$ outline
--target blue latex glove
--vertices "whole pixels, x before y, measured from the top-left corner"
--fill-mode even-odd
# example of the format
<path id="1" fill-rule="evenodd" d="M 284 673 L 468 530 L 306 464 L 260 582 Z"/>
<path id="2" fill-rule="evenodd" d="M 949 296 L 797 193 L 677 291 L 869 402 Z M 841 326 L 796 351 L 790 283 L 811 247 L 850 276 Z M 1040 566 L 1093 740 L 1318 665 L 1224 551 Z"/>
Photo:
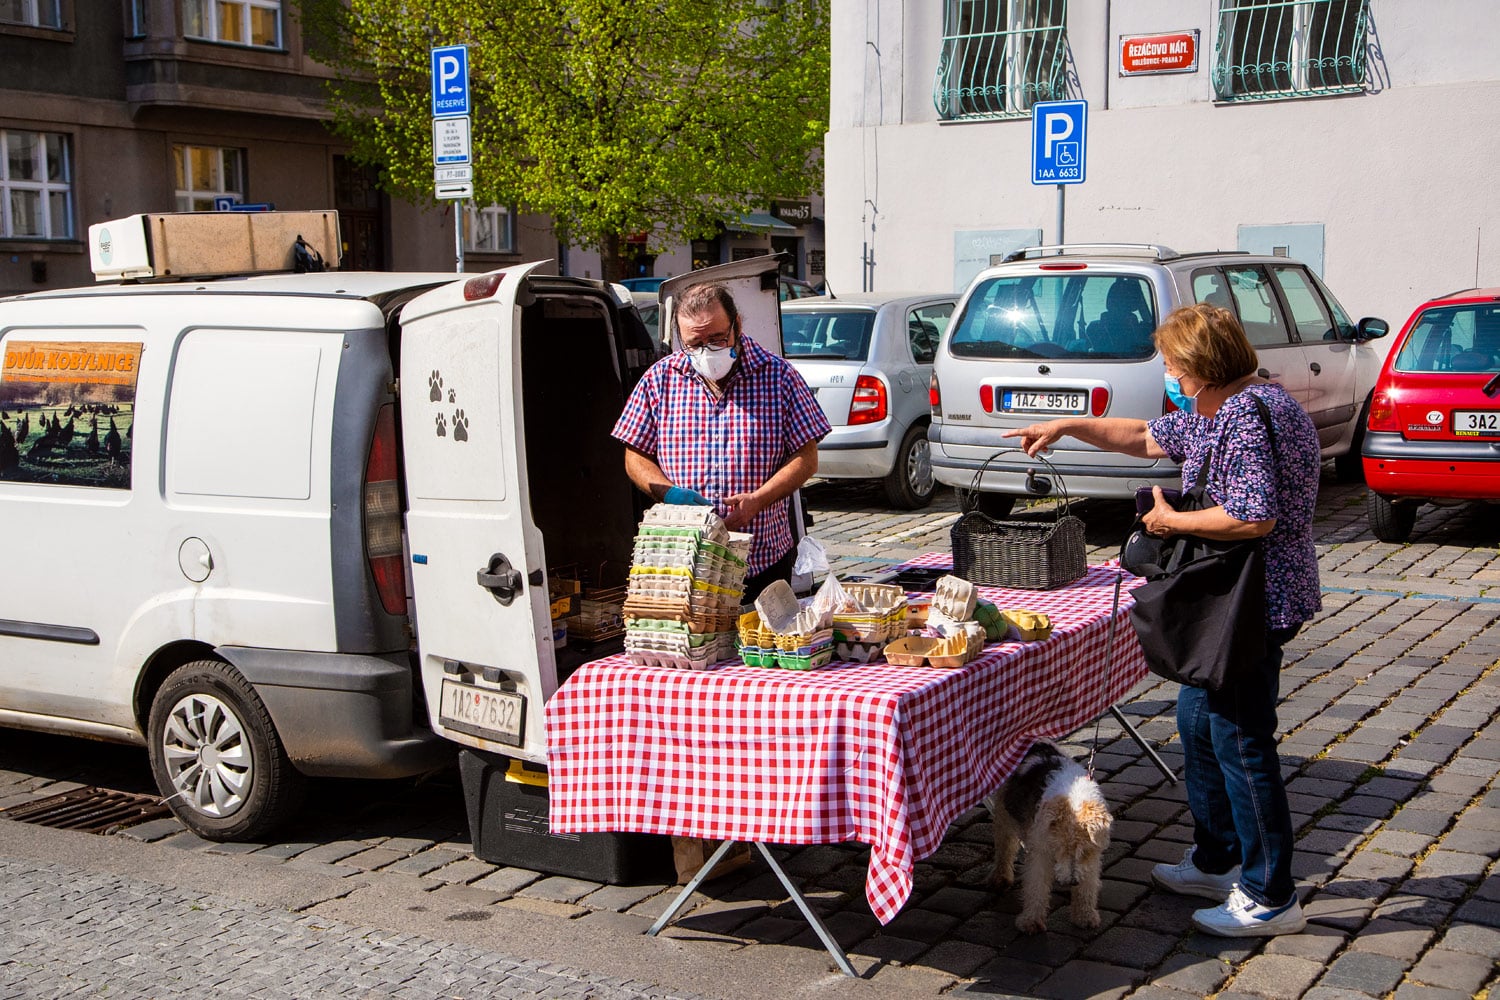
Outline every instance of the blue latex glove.
<path id="1" fill-rule="evenodd" d="M 668 488 L 664 496 L 664 502 L 670 504 L 711 506 L 711 502 L 700 493 L 694 490 L 673 486 Z"/>

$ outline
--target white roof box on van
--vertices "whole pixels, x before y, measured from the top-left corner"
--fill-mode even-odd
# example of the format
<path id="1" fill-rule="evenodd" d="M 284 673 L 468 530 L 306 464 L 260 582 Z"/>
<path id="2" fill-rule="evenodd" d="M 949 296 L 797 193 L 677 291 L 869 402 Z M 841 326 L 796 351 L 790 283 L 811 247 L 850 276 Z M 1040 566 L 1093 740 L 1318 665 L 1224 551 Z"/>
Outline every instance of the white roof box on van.
<path id="1" fill-rule="evenodd" d="M 338 268 L 341 244 L 337 212 L 331 210 L 284 212 L 219 212 L 138 214 L 89 226 L 90 264 L 97 280 L 189 278 Z"/>

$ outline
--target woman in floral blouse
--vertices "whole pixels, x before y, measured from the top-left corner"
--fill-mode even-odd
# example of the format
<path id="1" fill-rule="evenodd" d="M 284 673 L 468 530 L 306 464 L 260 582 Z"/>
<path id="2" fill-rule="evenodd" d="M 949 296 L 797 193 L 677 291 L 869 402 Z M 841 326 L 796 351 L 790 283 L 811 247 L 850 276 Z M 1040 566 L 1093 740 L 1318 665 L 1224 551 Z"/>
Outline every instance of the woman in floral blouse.
<path id="1" fill-rule="evenodd" d="M 1311 529 L 1319 478 L 1320 452 L 1316 428 L 1283 386 L 1258 378 L 1256 354 L 1231 312 L 1201 303 L 1174 310 L 1153 335 L 1165 364 L 1165 391 L 1178 409 L 1150 422 L 1121 418 L 1065 418 L 1008 431 L 1033 456 L 1066 435 L 1098 447 L 1140 457 L 1167 457 L 1183 465 L 1185 491 L 1211 451 L 1208 496 L 1216 505 L 1203 510 L 1178 512 L 1154 486 L 1155 506 L 1142 517 L 1145 529 L 1158 536 L 1186 533 L 1217 540 L 1262 540 L 1267 576 L 1266 652 L 1256 672 L 1230 680 L 1220 691 L 1181 687 L 1177 715 L 1184 748 L 1188 803 L 1194 819 L 1194 843 L 1176 865 L 1157 864 L 1152 882 L 1170 891 L 1217 900 L 1220 905 L 1195 911 L 1192 922 L 1203 932 L 1227 937 L 1266 936 L 1298 932 L 1306 925 L 1292 878 L 1293 829 L 1277 751 L 1276 714 L 1283 646 L 1321 607 L 1318 571 Z M 1267 408 L 1272 430 L 1269 434 L 1255 399 Z"/>

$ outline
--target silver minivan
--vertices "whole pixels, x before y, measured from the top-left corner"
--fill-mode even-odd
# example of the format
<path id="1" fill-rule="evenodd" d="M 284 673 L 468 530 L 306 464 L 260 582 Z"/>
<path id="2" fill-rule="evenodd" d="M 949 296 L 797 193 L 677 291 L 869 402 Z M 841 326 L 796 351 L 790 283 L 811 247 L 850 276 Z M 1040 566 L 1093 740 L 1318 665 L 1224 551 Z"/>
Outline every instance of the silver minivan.
<path id="1" fill-rule="evenodd" d="M 1358 478 L 1365 415 L 1382 356 L 1368 341 L 1387 333 L 1385 321 L 1368 317 L 1355 324 L 1313 271 L 1293 259 L 1233 252 L 1182 254 L 1157 245 L 1092 244 L 1025 248 L 977 275 L 965 292 L 954 321 L 935 358 L 932 385 L 931 459 L 936 480 L 967 492 L 987 460 L 975 500 L 985 512 L 1002 517 L 1026 490 L 1027 471 L 1036 467 L 1002 431 L 1057 416 L 1154 418 L 1173 408 L 1163 389 L 1164 365 L 1151 339 L 1158 320 L 1181 305 L 1207 301 L 1235 312 L 1259 357 L 1261 377 L 1281 382 L 1314 418 L 1324 457 L 1334 459 L 1340 476 Z M 1175 463 L 1116 454 L 1064 437 L 1048 456 L 1072 497 L 1130 498 L 1140 486 L 1177 484 L 1181 472 Z"/>
<path id="2" fill-rule="evenodd" d="M 833 428 L 819 445 L 819 477 L 881 480 L 890 504 L 903 510 L 924 507 L 935 491 L 926 433 L 930 417 L 928 394 L 933 358 L 957 302 L 956 294 L 868 293 L 789 300 L 781 304 L 784 355 L 807 381 Z"/>

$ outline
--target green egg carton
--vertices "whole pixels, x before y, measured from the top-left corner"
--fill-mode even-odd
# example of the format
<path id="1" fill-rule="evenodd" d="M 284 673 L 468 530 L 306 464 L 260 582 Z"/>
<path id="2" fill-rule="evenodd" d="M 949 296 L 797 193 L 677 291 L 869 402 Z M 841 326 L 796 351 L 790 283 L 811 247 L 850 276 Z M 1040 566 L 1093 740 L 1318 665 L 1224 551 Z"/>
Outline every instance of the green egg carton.
<path id="1" fill-rule="evenodd" d="M 812 670 L 826 665 L 831 662 L 833 651 L 832 645 L 826 645 L 808 655 L 803 656 L 779 650 L 776 655 L 777 664 L 781 669 L 798 670 Z"/>
<path id="2" fill-rule="evenodd" d="M 744 663 L 749 666 L 774 668 L 779 666 L 778 662 L 777 651 L 773 649 L 763 649 L 759 647 L 745 646 L 739 646 L 739 654 Z"/>

